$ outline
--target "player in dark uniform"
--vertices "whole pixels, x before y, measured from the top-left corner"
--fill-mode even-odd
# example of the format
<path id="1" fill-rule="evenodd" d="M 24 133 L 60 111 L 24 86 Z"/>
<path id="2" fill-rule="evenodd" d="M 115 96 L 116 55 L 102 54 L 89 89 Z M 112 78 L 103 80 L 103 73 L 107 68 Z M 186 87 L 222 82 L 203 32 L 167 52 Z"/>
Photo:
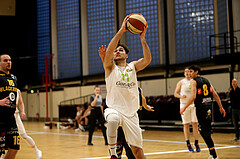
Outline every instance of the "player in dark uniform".
<path id="1" fill-rule="evenodd" d="M 9 55 L 5 54 L 1 55 L 0 56 L 0 108 L 0 156 L 5 153 L 5 149 L 8 150 L 8 151 L 5 157 L 6 158 L 14 159 L 19 149 L 20 145 L 20 139 L 15 119 L 14 114 L 16 110 L 16 106 L 17 88 L 15 77 L 14 75 L 10 74 L 11 66 L 11 59 Z"/>
<path id="2" fill-rule="evenodd" d="M 200 133 L 208 147 L 210 152 L 210 155 L 208 159 L 218 159 L 214 146 L 214 143 L 211 137 L 212 132 L 211 121 L 211 108 L 213 100 L 213 96 L 216 101 L 219 107 L 219 109 L 221 113 L 225 117 L 226 113 L 222 105 L 219 97 L 213 87 L 207 79 L 202 77 L 199 74 L 200 70 L 200 66 L 194 65 L 190 67 L 189 68 L 191 76 L 193 79 L 191 82 L 191 94 L 190 98 L 187 103 L 184 107 L 180 109 L 180 113 L 183 114 L 186 109 L 190 104 L 194 102 L 196 109 L 196 114 L 198 119 L 199 125 L 199 129 Z"/>
<path id="3" fill-rule="evenodd" d="M 126 140 L 122 127 L 120 126 L 118 129 L 117 144 L 117 150 L 116 150 L 118 157 L 118 159 L 121 159 L 122 151 L 123 153 L 123 148 L 125 149 L 126 155 L 128 158 L 129 159 L 135 159 L 135 158 L 131 149 Z"/>
<path id="4" fill-rule="evenodd" d="M 126 156 L 129 158 L 127 159 L 135 159 L 135 158 L 130 147 L 129 146 L 125 138 L 125 137 L 122 127 L 119 127 L 118 129 L 117 146 L 117 151 L 118 159 L 121 159 L 122 152 L 123 150 L 123 146 L 126 152 Z M 143 108 L 143 106 L 146 110 L 150 111 L 154 111 L 151 106 L 147 105 L 146 100 L 146 99 L 143 95 L 142 90 L 139 86 L 138 88 L 139 94 L 139 101 L 140 107 L 139 105 L 138 115 L 140 116 L 142 115 L 141 112 Z M 141 119 L 141 117 L 138 118 Z"/>

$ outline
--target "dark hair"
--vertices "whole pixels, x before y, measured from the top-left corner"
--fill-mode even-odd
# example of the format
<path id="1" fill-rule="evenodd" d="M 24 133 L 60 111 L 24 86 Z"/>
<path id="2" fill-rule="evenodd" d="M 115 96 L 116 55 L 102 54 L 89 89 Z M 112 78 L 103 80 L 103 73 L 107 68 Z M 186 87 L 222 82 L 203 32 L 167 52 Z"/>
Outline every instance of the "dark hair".
<path id="1" fill-rule="evenodd" d="M 97 85 L 95 85 L 94 90 L 97 88 L 101 88 Z"/>
<path id="2" fill-rule="evenodd" d="M 118 43 L 117 47 L 116 48 L 120 46 L 123 47 L 126 53 L 127 54 L 128 54 L 130 50 L 129 49 L 125 44 Z"/>
<path id="3" fill-rule="evenodd" d="M 198 71 L 198 75 L 200 72 L 200 67 L 197 65 L 193 65 L 188 68 L 190 70 L 191 69 L 195 71 L 193 72 Z"/>
<path id="4" fill-rule="evenodd" d="M 1 59 L 3 55 L 6 55 L 11 56 L 8 54 L 2 53 L 4 54 L 0 54 L 0 62 L 1 60 Z"/>

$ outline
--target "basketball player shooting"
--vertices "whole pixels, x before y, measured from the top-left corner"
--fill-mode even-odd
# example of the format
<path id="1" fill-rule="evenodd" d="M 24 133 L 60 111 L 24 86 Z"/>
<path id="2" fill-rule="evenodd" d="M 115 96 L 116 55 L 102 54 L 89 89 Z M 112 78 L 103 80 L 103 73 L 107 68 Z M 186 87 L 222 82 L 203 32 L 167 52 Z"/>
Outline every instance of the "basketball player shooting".
<path id="1" fill-rule="evenodd" d="M 122 128 L 121 125 L 118 129 L 117 136 L 117 147 L 116 151 L 118 156 L 118 159 L 121 159 L 122 156 L 123 148 L 125 149 L 126 155 L 128 159 L 135 159 L 135 158 L 132 151 L 127 142 Z M 140 104 L 138 112 L 139 120 L 141 115 L 139 115 L 139 113 L 142 109 L 143 106 L 147 111 L 154 111 L 153 107 L 149 105 L 147 105 L 146 99 L 143 95 L 143 92 L 141 88 L 139 87 L 138 86 L 139 96 L 139 102 Z M 106 44 L 104 47 L 103 45 L 99 48 L 98 53 L 99 51 L 99 55 L 103 63 L 105 57 L 106 51 Z"/>
<path id="2" fill-rule="evenodd" d="M 145 158 L 142 147 L 142 136 L 141 129 L 139 125 L 139 120 L 137 115 L 137 111 L 139 107 L 138 85 L 137 81 L 137 77 L 136 73 L 142 70 L 150 64 L 151 60 L 151 53 L 147 43 L 145 39 L 145 35 L 147 30 L 147 24 L 142 33 L 139 34 L 143 50 L 143 58 L 133 62 L 127 63 L 128 54 L 129 50 L 125 45 L 118 43 L 123 34 L 127 31 L 126 25 L 129 15 L 124 20 L 120 29 L 119 30 L 110 42 L 106 50 L 105 58 L 103 64 L 105 72 L 105 78 L 107 91 L 106 102 L 109 108 L 105 109 L 105 118 L 107 122 L 107 134 L 111 159 L 117 159 L 116 149 L 117 135 L 117 130 L 119 126 L 123 127 L 126 137 L 126 139 L 130 145 L 135 157 L 138 159 L 143 159 Z"/>

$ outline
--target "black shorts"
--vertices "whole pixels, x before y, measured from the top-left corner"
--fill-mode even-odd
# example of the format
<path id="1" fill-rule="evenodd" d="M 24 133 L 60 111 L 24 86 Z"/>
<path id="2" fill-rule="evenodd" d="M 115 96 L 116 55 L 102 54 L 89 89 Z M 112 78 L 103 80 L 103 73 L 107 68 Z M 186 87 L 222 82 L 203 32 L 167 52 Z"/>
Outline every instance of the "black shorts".
<path id="1" fill-rule="evenodd" d="M 15 126 L 14 128 L 10 128 L 10 130 L 6 131 L 4 131 L 0 132 L 0 149 L 2 149 L 3 151 L 3 149 L 7 150 L 8 148 L 11 149 L 19 150 L 20 148 L 20 137 L 18 131 L 18 130 Z"/>
<path id="2" fill-rule="evenodd" d="M 199 127 L 199 131 L 205 134 L 211 135 L 212 131 L 212 125 L 211 127 L 212 117 L 212 106 L 210 105 L 206 105 L 202 104 L 200 105 L 196 105 L 196 114 L 198 119 Z"/>

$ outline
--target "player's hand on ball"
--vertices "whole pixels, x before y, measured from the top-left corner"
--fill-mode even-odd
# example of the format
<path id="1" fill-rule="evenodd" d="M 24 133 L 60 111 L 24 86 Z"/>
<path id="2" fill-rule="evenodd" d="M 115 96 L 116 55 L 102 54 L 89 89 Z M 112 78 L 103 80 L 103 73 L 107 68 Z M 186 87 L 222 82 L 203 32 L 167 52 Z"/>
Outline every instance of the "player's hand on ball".
<path id="1" fill-rule="evenodd" d="M 125 17 L 121 27 L 120 29 L 124 31 L 124 32 L 127 31 L 127 23 L 129 16 L 129 15 Z"/>
<path id="2" fill-rule="evenodd" d="M 141 39 L 145 38 L 145 36 L 147 29 L 148 25 L 146 21 L 146 27 L 145 25 L 144 29 L 139 35 Z"/>

